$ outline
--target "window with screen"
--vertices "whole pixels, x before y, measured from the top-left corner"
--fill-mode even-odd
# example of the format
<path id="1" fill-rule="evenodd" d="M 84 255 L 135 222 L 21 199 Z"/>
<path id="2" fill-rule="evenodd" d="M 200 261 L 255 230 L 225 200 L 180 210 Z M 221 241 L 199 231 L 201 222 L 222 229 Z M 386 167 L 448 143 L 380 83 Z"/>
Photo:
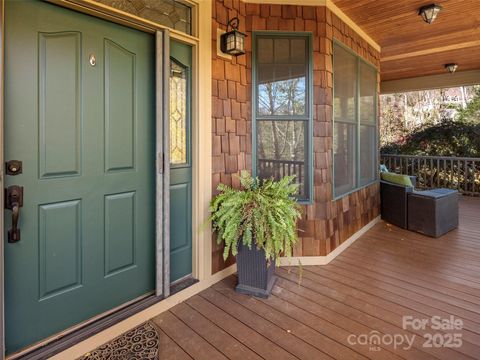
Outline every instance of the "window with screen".
<path id="1" fill-rule="evenodd" d="M 254 92 L 256 100 L 254 115 L 254 127 L 255 159 L 254 170 L 258 177 L 279 179 L 288 175 L 296 175 L 295 181 L 299 184 L 298 200 L 309 201 L 311 194 L 311 153 L 310 149 L 311 133 L 311 92 L 310 88 L 311 76 L 310 63 L 311 55 L 310 36 L 303 34 L 289 35 L 271 34 L 254 36 L 255 46 L 254 69 Z"/>
<path id="2" fill-rule="evenodd" d="M 334 83 L 334 192 L 336 197 L 344 195 L 377 180 L 377 112 L 376 107 L 377 85 L 377 73 L 375 68 L 364 61 L 348 49 L 338 43 L 334 43 L 333 60 Z"/>

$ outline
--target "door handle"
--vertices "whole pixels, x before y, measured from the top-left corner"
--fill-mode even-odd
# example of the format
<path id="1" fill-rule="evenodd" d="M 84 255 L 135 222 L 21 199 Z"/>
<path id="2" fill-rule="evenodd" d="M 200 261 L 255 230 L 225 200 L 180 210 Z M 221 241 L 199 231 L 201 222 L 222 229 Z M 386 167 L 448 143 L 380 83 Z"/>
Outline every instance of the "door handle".
<path id="1" fill-rule="evenodd" d="M 20 230 L 18 227 L 18 222 L 20 215 L 20 209 L 23 205 L 23 187 L 15 185 L 5 188 L 5 208 L 12 211 L 12 227 L 8 231 L 8 243 L 14 243 L 20 241 Z"/>
<path id="2" fill-rule="evenodd" d="M 12 213 L 12 227 L 8 232 L 8 242 L 12 243 L 17 242 L 20 240 L 20 231 L 18 228 L 18 220 L 20 213 L 20 209 L 18 203 L 13 204 Z"/>

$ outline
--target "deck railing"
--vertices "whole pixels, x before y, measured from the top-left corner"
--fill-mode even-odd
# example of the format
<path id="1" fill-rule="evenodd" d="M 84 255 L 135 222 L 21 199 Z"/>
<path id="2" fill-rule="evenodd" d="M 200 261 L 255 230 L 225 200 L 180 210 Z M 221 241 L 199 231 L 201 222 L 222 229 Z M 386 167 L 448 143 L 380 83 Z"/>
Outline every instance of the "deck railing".
<path id="1" fill-rule="evenodd" d="M 302 161 L 285 160 L 263 159 L 258 159 L 258 169 L 266 178 L 271 176 L 277 179 L 291 175 L 296 175 L 296 182 L 302 183 L 304 175 L 304 162 Z"/>
<path id="2" fill-rule="evenodd" d="M 258 159 L 258 174 L 262 174 L 261 177 L 266 178 L 272 177 L 277 180 L 278 180 L 286 176 L 292 175 L 296 175 L 295 179 L 295 183 L 299 184 L 299 194 L 304 194 L 304 182 L 305 170 L 303 161 L 285 160 L 263 159 Z"/>
<path id="3" fill-rule="evenodd" d="M 480 158 L 452 157 L 422 156 L 399 155 L 381 154 L 381 164 L 384 164 L 390 171 L 407 175 L 412 175 L 417 177 L 417 182 L 416 186 L 424 189 L 437 188 L 441 187 L 455 189 L 464 194 L 473 195 L 480 195 Z"/>

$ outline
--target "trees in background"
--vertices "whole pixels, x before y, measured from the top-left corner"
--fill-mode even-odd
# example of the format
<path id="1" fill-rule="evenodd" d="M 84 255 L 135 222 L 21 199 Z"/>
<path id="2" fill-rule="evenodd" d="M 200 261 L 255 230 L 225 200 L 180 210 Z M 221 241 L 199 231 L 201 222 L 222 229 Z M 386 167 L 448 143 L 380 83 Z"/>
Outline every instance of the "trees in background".
<path id="1" fill-rule="evenodd" d="M 381 153 L 419 155 L 480 157 L 480 86 L 466 87 L 421 91 L 381 96 L 381 120 L 380 143 Z"/>

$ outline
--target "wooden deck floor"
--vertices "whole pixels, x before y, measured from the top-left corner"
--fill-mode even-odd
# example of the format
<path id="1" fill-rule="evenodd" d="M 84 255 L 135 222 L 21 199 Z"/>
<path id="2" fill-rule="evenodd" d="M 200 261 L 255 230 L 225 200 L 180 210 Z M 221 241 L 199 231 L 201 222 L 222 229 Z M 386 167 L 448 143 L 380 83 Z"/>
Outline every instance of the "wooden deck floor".
<path id="1" fill-rule="evenodd" d="M 236 294 L 233 290 L 235 280 L 232 276 L 153 319 L 159 330 L 161 343 L 159 355 L 160 359 L 341 359 L 480 359 L 480 199 L 466 198 L 461 201 L 461 227 L 439 239 L 433 239 L 379 223 L 328 265 L 304 267 L 302 281 L 298 284 L 297 269 L 277 269 L 278 280 L 270 299 L 263 300 Z M 452 316 L 463 321 L 463 330 L 433 330 L 430 323 L 423 329 L 404 328 L 403 316 L 430 320 L 433 315 L 447 320 Z M 374 334 L 380 336 L 382 341 L 378 346 L 357 344 Z M 454 333 L 461 334 L 462 345 L 458 347 L 435 347 L 443 341 L 455 346 Z M 427 347 L 429 334 L 435 334 L 433 346 Z M 413 341 L 410 349 L 405 343 L 398 345 L 400 339 Z M 397 341 L 397 347 L 389 343 L 393 336 Z"/>

